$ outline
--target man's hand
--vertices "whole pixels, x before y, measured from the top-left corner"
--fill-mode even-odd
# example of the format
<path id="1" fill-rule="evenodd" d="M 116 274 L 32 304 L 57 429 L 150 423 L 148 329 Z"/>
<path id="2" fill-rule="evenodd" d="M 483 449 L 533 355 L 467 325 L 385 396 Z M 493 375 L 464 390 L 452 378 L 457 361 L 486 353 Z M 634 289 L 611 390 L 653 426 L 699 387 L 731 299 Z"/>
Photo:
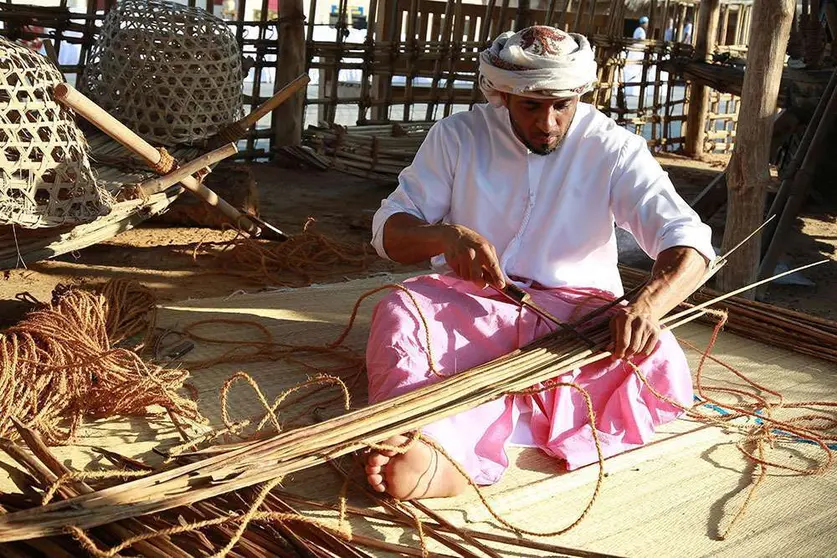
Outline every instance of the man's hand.
<path id="1" fill-rule="evenodd" d="M 429 224 L 414 216 L 404 213 L 398 213 L 391 216 L 385 223 L 383 241 L 385 250 L 391 259 L 403 264 L 415 264 L 443 253 L 448 264 L 459 277 L 475 283 L 482 288 L 489 284 L 501 289 L 505 287 L 505 281 L 494 246 L 478 233 L 464 226 L 447 224 Z"/>
<path id="2" fill-rule="evenodd" d="M 505 282 L 494 246 L 478 233 L 466 227 L 457 225 L 450 225 L 447 230 L 444 254 L 447 263 L 460 278 L 471 281 L 481 288 L 489 284 L 501 289 L 505 287 Z"/>
<path id="3" fill-rule="evenodd" d="M 612 342 L 608 348 L 614 359 L 626 359 L 636 355 L 649 355 L 655 348 L 660 336 L 661 330 L 658 320 L 654 317 L 649 309 L 634 304 L 617 308 L 617 314 L 610 320 L 610 327 Z"/>
<path id="4" fill-rule="evenodd" d="M 663 251 L 659 254 L 648 283 L 640 290 L 632 304 L 617 308 L 617 312 L 610 322 L 612 342 L 608 349 L 615 359 L 626 358 L 639 354 L 648 355 L 655 349 L 661 333 L 659 320 L 689 296 L 699 284 L 707 268 L 707 260 L 693 248 L 676 246 Z"/>

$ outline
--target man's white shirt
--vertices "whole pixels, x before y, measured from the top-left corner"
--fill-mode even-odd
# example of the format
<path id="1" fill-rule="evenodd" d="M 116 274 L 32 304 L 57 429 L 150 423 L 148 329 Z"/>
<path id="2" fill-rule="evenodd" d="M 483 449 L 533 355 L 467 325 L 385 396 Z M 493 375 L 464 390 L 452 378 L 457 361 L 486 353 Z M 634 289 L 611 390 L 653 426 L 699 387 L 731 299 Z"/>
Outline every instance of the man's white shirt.
<path id="1" fill-rule="evenodd" d="M 621 127 L 589 104 L 580 103 L 566 136 L 556 151 L 545 156 L 531 152 L 515 137 L 506 109 L 485 104 L 439 121 L 431 129 L 411 165 L 401 172 L 397 189 L 382 203 L 373 220 L 373 245 L 381 257 L 387 257 L 384 246 L 384 222 L 395 213 L 408 213 L 429 223 L 459 224 L 479 233 L 495 246 L 503 272 L 509 277 L 525 278 L 547 287 L 571 286 L 600 288 L 621 296 L 623 291 L 617 267 L 617 248 L 614 224 L 631 232 L 644 251 L 654 259 L 664 250 L 676 246 L 691 246 L 710 260 L 716 256 L 711 244 L 711 231 L 676 192 L 669 178 L 650 152 L 644 139 Z M 448 270 L 442 254 L 431 260 L 436 271 Z"/>

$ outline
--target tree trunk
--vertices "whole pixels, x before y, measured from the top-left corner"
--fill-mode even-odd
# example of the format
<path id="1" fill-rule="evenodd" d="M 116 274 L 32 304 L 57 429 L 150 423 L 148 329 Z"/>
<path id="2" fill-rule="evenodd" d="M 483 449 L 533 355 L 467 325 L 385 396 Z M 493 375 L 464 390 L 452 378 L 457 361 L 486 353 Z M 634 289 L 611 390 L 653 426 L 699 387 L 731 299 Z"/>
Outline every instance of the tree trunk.
<path id="1" fill-rule="evenodd" d="M 690 88 L 685 145 L 686 154 L 699 159 L 703 155 L 706 132 L 706 119 L 709 108 L 709 88 L 700 83 L 693 81 Z M 710 59 L 715 47 L 718 30 L 720 11 L 720 0 L 703 0 L 700 4 L 699 16 L 696 25 L 695 52 L 694 59 L 701 61 Z"/>
<path id="2" fill-rule="evenodd" d="M 303 0 L 281 0 L 280 9 L 279 51 L 276 70 L 275 93 L 306 71 L 306 54 Z M 275 128 L 275 148 L 301 144 L 305 90 L 301 90 L 276 109 L 273 113 Z"/>
<path id="3" fill-rule="evenodd" d="M 778 94 L 783 68 L 783 62 L 794 12 L 794 0 L 761 0 L 754 3 L 751 15 L 751 39 L 743 85 L 735 146 L 727 171 L 728 199 L 727 216 L 722 252 L 728 251 L 763 222 L 767 183 L 769 179 L 769 151 Z M 761 252 L 759 239 L 755 238 L 746 243 L 735 252 L 718 275 L 717 284 L 721 290 L 729 290 L 743 286 L 755 280 Z M 750 298 L 756 293 L 749 292 Z"/>

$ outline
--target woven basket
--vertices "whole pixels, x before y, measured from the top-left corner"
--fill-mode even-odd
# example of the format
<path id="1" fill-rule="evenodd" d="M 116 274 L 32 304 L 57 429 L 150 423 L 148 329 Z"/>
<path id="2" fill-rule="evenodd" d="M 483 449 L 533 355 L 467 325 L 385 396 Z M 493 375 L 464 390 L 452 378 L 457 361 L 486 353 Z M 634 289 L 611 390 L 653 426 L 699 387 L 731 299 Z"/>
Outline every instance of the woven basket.
<path id="1" fill-rule="evenodd" d="M 241 117 L 242 69 L 240 52 L 234 36 L 224 22 L 203 10 L 168 2 L 140 0 L 123 0 L 105 18 L 80 84 L 81 90 L 103 108 L 151 143 L 169 146 L 193 143 L 212 136 L 225 126 Z"/>
<path id="2" fill-rule="evenodd" d="M 63 80 L 61 75 L 48 59 L 27 48 L 0 37 L 0 225 L 16 225 L 26 228 L 40 228 L 85 223 L 110 212 L 112 196 L 98 187 L 88 160 L 88 146 L 82 133 L 77 127 L 71 114 L 53 99 L 50 89 Z"/>

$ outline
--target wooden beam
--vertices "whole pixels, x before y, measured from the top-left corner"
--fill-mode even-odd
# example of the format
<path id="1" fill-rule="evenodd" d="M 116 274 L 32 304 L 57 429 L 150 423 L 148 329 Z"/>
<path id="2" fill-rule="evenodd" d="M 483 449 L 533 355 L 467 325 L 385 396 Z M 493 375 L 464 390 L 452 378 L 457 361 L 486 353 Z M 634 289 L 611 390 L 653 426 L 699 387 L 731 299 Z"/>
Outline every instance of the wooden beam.
<path id="1" fill-rule="evenodd" d="M 683 42 L 685 39 L 685 28 L 687 12 L 687 7 L 685 4 L 681 4 L 679 9 L 678 16 L 678 20 L 676 23 L 676 27 L 677 31 L 675 35 L 677 42 Z M 694 32 L 694 26 L 693 28 L 693 34 Z"/>
<path id="2" fill-rule="evenodd" d="M 279 54 L 277 58 L 275 88 L 274 93 L 291 84 L 300 74 L 304 74 L 306 69 L 305 22 L 304 16 L 303 0 L 284 0 L 280 3 L 279 14 L 281 22 L 279 30 Z M 281 147 L 301 144 L 301 140 L 303 124 L 305 91 L 301 89 L 273 112 L 273 120 L 275 132 L 275 147 Z"/>
<path id="3" fill-rule="evenodd" d="M 837 5 L 833 3 L 829 3 L 825 5 L 825 12 L 827 24 L 832 38 L 832 52 L 837 48 Z"/>
<path id="4" fill-rule="evenodd" d="M 783 69 L 783 62 L 793 17 L 795 0 L 761 0 L 754 4 L 752 14 L 753 30 L 744 80 L 735 147 L 727 170 L 728 202 L 727 218 L 722 248 L 722 253 L 734 246 L 762 223 L 769 177 L 769 154 L 773 121 L 776 110 L 778 93 Z M 756 277 L 761 253 L 760 242 L 754 240 L 747 243 L 732 254 L 727 265 L 717 275 L 717 288 L 724 289 L 746 284 Z"/>
<path id="5" fill-rule="evenodd" d="M 519 0 L 518 5 L 518 10 L 515 22 L 515 31 L 519 31 L 531 25 L 532 16 L 530 7 L 531 7 L 530 0 Z"/>
<path id="6" fill-rule="evenodd" d="M 703 156 L 706 130 L 706 117 L 709 107 L 709 88 L 700 83 L 692 82 L 690 92 L 685 149 L 687 155 L 697 158 Z M 709 61 L 714 50 L 717 36 L 720 12 L 720 0 L 705 0 L 700 3 L 699 20 L 696 24 L 696 38 L 694 59 L 702 61 Z"/>
<path id="7" fill-rule="evenodd" d="M 726 38 L 727 36 L 729 23 L 730 13 L 730 9 L 729 5 L 722 6 L 722 13 L 720 22 L 720 26 L 717 43 L 719 45 L 723 45 L 727 44 Z"/>
<path id="8" fill-rule="evenodd" d="M 808 196 L 817 166 L 826 152 L 829 134 L 833 131 L 837 116 L 837 70 L 835 70 L 814 116 L 810 122 L 792 162 L 789 174 L 782 184 L 770 212 L 776 212 L 781 214 L 774 233 L 769 238 L 769 244 L 758 271 L 758 276 L 767 276 L 773 271 L 787 244 L 787 236 L 793 225 Z"/>

